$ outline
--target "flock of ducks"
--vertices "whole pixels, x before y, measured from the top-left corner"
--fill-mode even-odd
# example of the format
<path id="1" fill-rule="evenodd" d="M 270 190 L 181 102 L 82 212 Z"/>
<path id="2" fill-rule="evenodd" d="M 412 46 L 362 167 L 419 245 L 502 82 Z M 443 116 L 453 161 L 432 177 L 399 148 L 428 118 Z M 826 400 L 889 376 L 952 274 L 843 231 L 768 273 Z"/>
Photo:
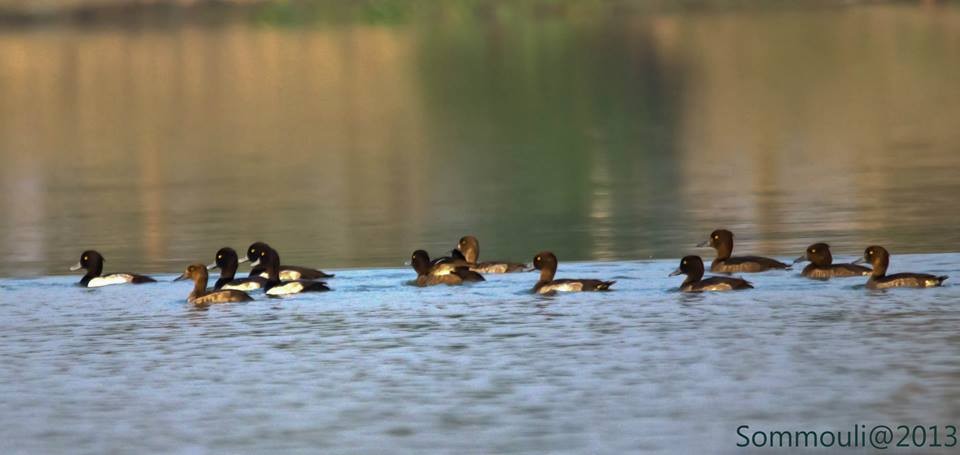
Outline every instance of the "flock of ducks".
<path id="1" fill-rule="evenodd" d="M 239 257 L 236 251 L 228 247 L 220 248 L 212 264 L 191 264 L 175 281 L 190 279 L 195 284 L 187 299 L 189 303 L 199 305 L 253 300 L 248 292 L 261 290 L 270 297 L 331 290 L 323 280 L 335 276 L 313 268 L 281 264 L 279 253 L 264 242 L 255 242 L 247 249 L 245 257 Z M 532 291 L 541 294 L 550 294 L 558 292 L 607 291 L 616 282 L 594 279 L 555 279 L 559 260 L 552 252 L 544 251 L 534 255 L 532 267 L 524 263 L 500 261 L 479 261 L 479 242 L 474 236 L 464 236 L 449 256 L 431 259 L 425 250 L 415 250 L 409 263 L 418 275 L 413 282 L 416 286 L 455 285 L 486 280 L 482 275 L 539 270 L 540 276 Z M 827 243 L 815 243 L 792 263 L 811 262 L 801 271 L 804 277 L 822 280 L 839 277 L 867 276 L 866 288 L 873 289 L 904 287 L 918 288 L 940 286 L 948 277 L 917 273 L 886 274 L 889 263 L 889 253 L 882 246 L 871 246 L 865 249 L 863 256 L 850 264 L 834 264 Z M 791 265 L 770 258 L 755 256 L 733 256 L 733 234 L 727 230 L 721 229 L 713 232 L 708 240 L 696 246 L 700 247 L 711 246 L 717 253 L 710 267 L 711 272 L 728 274 L 739 273 L 754 273 L 780 269 L 790 269 Z M 683 292 L 726 291 L 754 288 L 751 283 L 741 278 L 729 276 L 704 277 L 704 263 L 699 256 L 691 255 L 681 259 L 679 267 L 669 276 L 687 275 L 679 290 Z M 152 277 L 129 273 L 103 274 L 104 257 L 96 251 L 89 250 L 82 253 L 80 261 L 70 270 L 86 269 L 86 273 L 78 284 L 87 287 L 98 287 L 115 284 L 156 282 Z M 239 263 L 251 262 L 251 270 L 246 277 L 236 278 Z M 209 270 L 220 268 L 220 274 L 212 289 L 207 288 Z M 860 263 L 869 263 L 872 268 L 865 267 Z"/>

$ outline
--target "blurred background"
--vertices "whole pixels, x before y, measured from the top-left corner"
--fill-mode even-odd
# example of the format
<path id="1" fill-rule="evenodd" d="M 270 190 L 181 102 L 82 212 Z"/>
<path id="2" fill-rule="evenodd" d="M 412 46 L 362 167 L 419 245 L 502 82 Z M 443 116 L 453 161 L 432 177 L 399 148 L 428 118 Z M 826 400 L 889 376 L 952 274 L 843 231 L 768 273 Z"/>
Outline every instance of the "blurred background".
<path id="1" fill-rule="evenodd" d="M 174 272 L 190 261 L 210 261 L 221 245 L 241 249 L 256 239 L 272 243 L 288 262 L 328 268 L 400 265 L 413 249 L 449 250 L 462 234 L 481 238 L 481 258 L 529 261 L 536 250 L 553 249 L 562 261 L 668 258 L 713 251 L 692 248 L 717 226 L 735 231 L 738 251 L 795 257 L 810 242 L 828 240 L 842 256 L 879 242 L 895 253 L 960 251 L 960 7 L 952 2 L 815 2 L 534 0 L 380 1 L 264 1 L 0 0 L 0 276 L 62 274 L 89 247 L 106 255 L 108 271 Z"/>

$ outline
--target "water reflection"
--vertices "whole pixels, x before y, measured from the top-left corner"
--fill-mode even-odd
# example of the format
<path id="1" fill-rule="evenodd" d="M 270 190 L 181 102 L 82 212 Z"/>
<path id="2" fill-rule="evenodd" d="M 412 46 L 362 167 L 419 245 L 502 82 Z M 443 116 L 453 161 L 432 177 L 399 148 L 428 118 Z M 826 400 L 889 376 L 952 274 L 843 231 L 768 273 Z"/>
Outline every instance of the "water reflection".
<path id="1" fill-rule="evenodd" d="M 205 259 L 223 245 L 241 247 L 258 238 L 272 242 L 293 262 L 329 266 L 394 265 L 416 247 L 445 251 L 465 232 L 479 236 L 488 255 L 523 260 L 541 248 L 553 248 L 563 260 L 681 256 L 706 233 L 722 224 L 738 233 L 738 244 L 760 254 L 795 254 L 814 240 L 829 239 L 838 251 L 854 251 L 867 242 L 888 244 L 893 251 L 954 251 L 960 246 L 956 224 L 960 136 L 952 120 L 960 114 L 959 12 L 954 9 L 875 6 L 793 12 L 659 13 L 626 8 L 550 9 L 514 14 L 481 9 L 460 15 L 439 4 L 434 13 L 383 24 L 354 18 L 290 28 L 247 24 L 14 28 L 0 32 L 0 209 L 0 248 L 14 253 L 0 267 L 0 275 L 58 273 L 85 247 L 102 249 L 112 270 L 170 271 L 188 261 Z"/>

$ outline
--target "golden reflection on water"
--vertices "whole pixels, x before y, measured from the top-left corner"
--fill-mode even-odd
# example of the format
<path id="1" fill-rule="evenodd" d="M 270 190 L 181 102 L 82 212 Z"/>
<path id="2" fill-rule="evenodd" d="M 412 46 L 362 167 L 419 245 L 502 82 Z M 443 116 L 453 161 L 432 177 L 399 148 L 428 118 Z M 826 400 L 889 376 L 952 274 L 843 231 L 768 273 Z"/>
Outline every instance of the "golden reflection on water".
<path id="1" fill-rule="evenodd" d="M 955 212 L 943 208 L 957 206 L 950 194 L 956 191 L 960 160 L 960 131 L 954 122 L 960 112 L 960 84 L 951 83 L 960 75 L 960 62 L 947 56 L 956 50 L 960 30 L 956 10 L 929 11 L 910 8 L 867 8 L 831 15 L 827 23 L 822 14 L 778 13 L 761 22 L 733 14 L 718 18 L 678 18 L 676 27 L 702 58 L 690 71 L 696 75 L 684 108 L 683 183 L 685 203 L 699 208 L 698 221 L 755 228 L 768 242 L 759 248 L 776 251 L 782 236 L 815 238 L 829 232 L 827 238 L 846 237 L 857 246 L 866 241 L 899 241 L 903 249 L 937 250 L 957 248 L 957 235 L 941 228 L 957 224 Z M 714 196 L 710 204 L 696 203 L 705 193 Z M 871 235 L 866 239 L 850 238 L 851 232 Z M 702 52 L 706 48 L 726 49 L 730 52 Z M 915 240 L 929 245 L 911 247 Z"/>
<path id="2" fill-rule="evenodd" d="M 84 248 L 102 249 L 112 270 L 172 271 L 188 261 L 208 260 L 221 245 L 240 247 L 260 238 L 277 245 L 287 261 L 332 266 L 398 265 L 415 247 L 446 250 L 464 233 L 479 235 L 485 255 L 524 260 L 534 251 L 553 248 L 565 260 L 682 256 L 714 227 L 731 227 L 744 250 L 792 256 L 814 240 L 828 240 L 849 253 L 868 243 L 889 243 L 894 251 L 956 251 L 960 153 L 960 60 L 960 14 L 956 9 L 871 6 L 811 11 L 647 14 L 613 11 L 585 17 L 435 17 L 436 21 L 383 26 L 351 23 L 289 29 L 247 25 L 23 28 L 0 32 L 0 148 L 2 182 L 0 246 L 13 255 L 0 265 L 0 275 L 60 272 Z"/>

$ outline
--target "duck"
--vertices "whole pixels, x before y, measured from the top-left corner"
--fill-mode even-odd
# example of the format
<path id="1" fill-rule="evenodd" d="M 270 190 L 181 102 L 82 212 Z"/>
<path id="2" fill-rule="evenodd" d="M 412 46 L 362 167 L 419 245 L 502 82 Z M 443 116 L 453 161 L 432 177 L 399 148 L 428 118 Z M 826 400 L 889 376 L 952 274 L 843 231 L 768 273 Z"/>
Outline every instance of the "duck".
<path id="1" fill-rule="evenodd" d="M 75 271 L 86 268 L 87 272 L 83 277 L 78 284 L 85 287 L 101 287 L 109 285 L 122 284 L 139 284 L 156 282 L 156 280 L 148 276 L 130 273 L 117 273 L 101 276 L 105 259 L 100 253 L 94 250 L 88 250 L 81 253 L 80 261 L 68 270 Z"/>
<path id="2" fill-rule="evenodd" d="M 527 265 L 522 263 L 509 262 L 503 261 L 489 261 L 479 262 L 479 241 L 475 236 L 469 235 L 459 239 L 457 248 L 456 250 L 460 252 L 472 271 L 483 273 L 494 273 L 492 274 L 506 273 L 523 272 L 528 270 Z"/>
<path id="3" fill-rule="evenodd" d="M 235 250 L 229 247 L 224 247 L 217 251 L 214 262 L 206 266 L 209 271 L 220 267 L 220 276 L 214 285 L 214 289 L 218 290 L 222 289 L 247 291 L 261 289 L 265 284 L 267 279 L 258 275 L 245 278 L 236 279 L 235 276 L 239 263 L 248 262 L 248 257 L 239 258 Z"/>
<path id="4" fill-rule="evenodd" d="M 680 292 L 723 291 L 749 289 L 753 288 L 751 283 L 740 278 L 730 277 L 719 277 L 715 276 L 704 279 L 704 264 L 702 260 L 699 256 L 692 255 L 682 258 L 679 267 L 667 276 L 675 276 L 683 274 L 687 277 L 680 287 Z"/>
<path id="5" fill-rule="evenodd" d="M 255 267 L 263 266 L 268 276 L 267 280 L 263 287 L 267 296 L 283 296 L 308 292 L 323 292 L 332 290 L 324 282 L 300 279 L 296 280 L 281 280 L 280 269 L 280 258 L 279 253 L 268 245 L 264 243 L 262 245 L 258 245 L 248 251 L 248 257 L 253 256 L 251 266 Z"/>
<path id="6" fill-rule="evenodd" d="M 856 260 L 854 264 L 866 262 L 870 263 L 873 269 L 865 286 L 869 289 L 883 289 L 901 287 L 921 288 L 942 286 L 943 282 L 948 279 L 948 276 L 937 276 L 929 274 L 915 273 L 899 273 L 891 275 L 885 275 L 889 264 L 889 252 L 882 246 L 873 245 L 866 248 L 862 257 Z"/>
<path id="7" fill-rule="evenodd" d="M 753 273 L 776 269 L 790 269 L 789 265 L 774 259 L 756 256 L 731 256 L 734 244 L 733 233 L 725 229 L 720 229 L 712 232 L 709 239 L 698 244 L 697 247 L 709 246 L 717 250 L 716 258 L 712 261 L 710 271 L 718 273 Z"/>
<path id="8" fill-rule="evenodd" d="M 485 281 L 484 277 L 479 273 L 469 270 L 468 266 L 463 264 L 457 265 L 443 262 L 439 263 L 431 261 L 428 253 L 424 250 L 417 250 L 412 253 L 411 260 L 411 265 L 417 273 L 417 278 L 414 282 L 416 286 L 423 287 L 442 284 L 453 285 L 458 285 L 468 282 L 476 282 Z"/>
<path id="9" fill-rule="evenodd" d="M 315 280 L 325 278 L 333 278 L 335 275 L 316 269 L 300 266 L 280 265 L 280 279 L 285 281 L 302 280 Z M 256 276 L 260 276 L 264 278 L 269 278 L 264 266 L 263 265 L 253 267 L 248 276 L 252 277 Z M 255 260 L 251 256 L 253 249 L 260 249 L 268 244 L 261 242 L 254 242 L 248 249 L 247 257 L 251 261 Z"/>
<path id="10" fill-rule="evenodd" d="M 805 252 L 792 263 L 795 264 L 806 261 L 812 262 L 802 270 L 802 275 L 812 279 L 827 280 L 834 277 L 844 277 L 865 276 L 870 275 L 872 269 L 860 265 L 843 263 L 839 264 L 833 264 L 832 260 L 832 256 L 829 245 L 821 242 L 810 245 Z"/>
<path id="11" fill-rule="evenodd" d="M 244 302 L 254 300 L 247 293 L 239 290 L 221 290 L 207 291 L 208 272 L 207 267 L 202 264 L 198 263 L 189 265 L 183 273 L 173 281 L 178 281 L 186 279 L 190 279 L 194 281 L 194 287 L 188 296 L 187 302 L 194 305 L 206 305 L 219 303 L 238 302 Z"/>
<path id="12" fill-rule="evenodd" d="M 430 270 L 432 274 L 444 275 L 449 273 L 454 269 L 460 267 L 469 267 L 465 257 L 462 252 L 457 249 L 454 249 L 450 251 L 449 255 L 432 258 L 429 262 L 434 268 Z"/>
<path id="13" fill-rule="evenodd" d="M 605 291 L 607 291 L 617 281 L 607 281 L 595 279 L 554 279 L 558 264 L 558 260 L 554 253 L 547 251 L 542 251 L 534 256 L 533 266 L 535 270 L 540 270 L 540 278 L 533 288 L 534 292 L 540 294 L 549 294 L 557 292 Z"/>

